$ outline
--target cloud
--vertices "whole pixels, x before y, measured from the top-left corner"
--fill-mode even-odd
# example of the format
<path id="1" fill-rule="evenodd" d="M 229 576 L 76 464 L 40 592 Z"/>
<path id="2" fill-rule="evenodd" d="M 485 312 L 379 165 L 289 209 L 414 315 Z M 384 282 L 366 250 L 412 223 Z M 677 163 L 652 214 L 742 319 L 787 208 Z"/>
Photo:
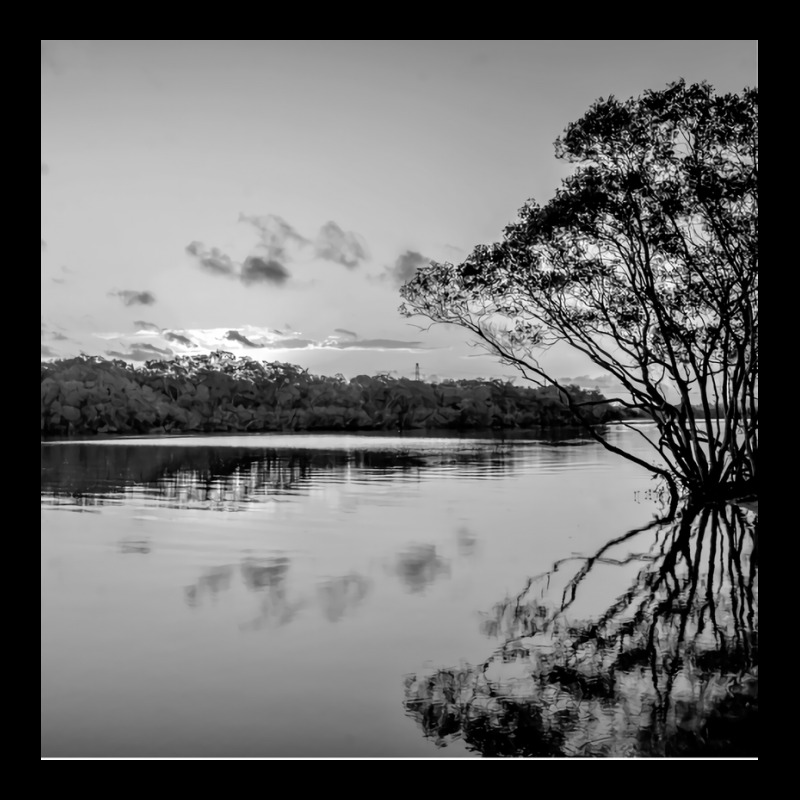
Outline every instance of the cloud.
<path id="1" fill-rule="evenodd" d="M 58 354 L 54 351 L 49 346 L 41 344 L 41 355 L 47 357 L 57 357 Z"/>
<path id="2" fill-rule="evenodd" d="M 158 326 L 152 323 L 140 320 L 136 320 L 133 324 L 138 330 L 152 331 L 157 333 L 161 333 L 161 328 Z"/>
<path id="3" fill-rule="evenodd" d="M 282 218 L 272 214 L 261 216 L 239 214 L 239 221 L 250 223 L 259 233 L 260 243 L 259 247 L 263 249 L 269 260 L 286 261 L 289 257 L 288 250 L 290 246 L 297 247 L 302 247 L 310 243 L 308 239 L 300 234 L 297 230 Z"/>
<path id="4" fill-rule="evenodd" d="M 245 285 L 256 283 L 270 283 L 276 285 L 283 285 L 291 275 L 284 265 L 274 257 L 249 256 L 243 264 L 236 262 L 217 248 L 208 248 L 200 242 L 195 241 L 186 247 L 186 251 L 197 260 L 201 267 L 214 274 L 227 276 L 239 280 Z"/>
<path id="5" fill-rule="evenodd" d="M 152 355 L 148 353 L 144 353 L 140 350 L 134 348 L 134 351 L 128 353 L 112 350 L 106 350 L 104 354 L 113 358 L 117 358 L 125 360 L 144 361 L 151 359 Z"/>
<path id="6" fill-rule="evenodd" d="M 347 332 L 347 337 L 334 335 L 324 338 L 305 337 L 300 331 L 280 332 L 268 327 L 244 325 L 235 328 L 161 330 L 162 339 L 156 340 L 158 347 L 152 344 L 154 332 L 142 330 L 133 335 L 119 332 L 93 333 L 94 337 L 108 341 L 106 347 L 116 347 L 115 351 L 106 351 L 110 356 L 131 360 L 147 360 L 157 356 L 161 358 L 174 355 L 168 343 L 175 343 L 181 352 L 184 348 L 190 348 L 195 353 L 213 352 L 218 350 L 241 351 L 257 357 L 266 357 L 272 353 L 283 351 L 326 351 L 349 352 L 362 351 L 381 352 L 390 351 L 425 352 L 434 349 L 419 342 L 386 338 L 359 339 L 353 331 L 339 330 Z M 43 328 L 43 342 L 47 339 Z M 265 356 L 259 356 L 259 350 L 264 352 Z"/>
<path id="7" fill-rule="evenodd" d="M 118 296 L 126 306 L 139 305 L 150 305 L 156 302 L 155 296 L 150 291 L 144 291 L 140 292 L 131 290 L 111 291 L 107 296 Z"/>
<path id="8" fill-rule="evenodd" d="M 164 355 L 173 355 L 173 351 L 169 348 L 163 349 L 149 343 L 139 344 L 133 346 L 151 352 Z"/>
<path id="9" fill-rule="evenodd" d="M 274 350 L 295 349 L 351 350 L 374 350 L 379 351 L 400 349 L 405 350 L 416 350 L 427 349 L 419 342 L 395 340 L 391 339 L 356 339 L 341 341 L 334 338 L 327 339 L 322 341 L 296 337 L 278 340 L 256 346 Z"/>
<path id="10" fill-rule="evenodd" d="M 368 258 L 366 246 L 361 237 L 352 232 L 344 232 L 334 221 L 328 221 L 320 230 L 314 242 L 314 247 L 316 256 L 345 266 L 352 269 L 356 267 L 362 261 Z"/>
<path id="11" fill-rule="evenodd" d="M 386 275 L 399 287 L 411 279 L 419 268 L 430 263 L 430 259 L 415 251 L 407 250 L 395 260 L 394 265 L 386 268 Z"/>
<path id="12" fill-rule="evenodd" d="M 313 243 L 282 218 L 273 214 L 259 216 L 240 213 L 239 220 L 255 228 L 259 236 L 259 242 L 242 264 L 215 247 L 211 248 L 199 241 L 193 241 L 184 249 L 206 271 L 240 280 L 245 285 L 264 283 L 281 286 L 292 276 L 287 266 L 301 249 L 311 246 L 315 257 L 341 264 L 351 269 L 357 267 L 360 262 L 368 258 L 367 248 L 361 236 L 353 232 L 346 232 L 335 222 L 329 221 L 322 227 Z"/>
<path id="13" fill-rule="evenodd" d="M 41 163 L 41 175 L 45 175 L 49 174 L 49 166 L 45 163 Z"/>
<path id="14" fill-rule="evenodd" d="M 238 271 L 238 265 L 228 256 L 224 254 L 217 248 L 213 248 L 209 249 L 199 241 L 193 241 L 186 247 L 186 251 L 197 259 L 198 263 L 207 270 L 215 274 L 232 275 L 236 275 Z"/>
<path id="15" fill-rule="evenodd" d="M 58 331 L 51 328 L 43 322 L 41 322 L 41 338 L 47 338 L 53 341 L 69 341 L 69 337 Z M 43 343 L 42 347 L 47 347 Z"/>
<path id="16" fill-rule="evenodd" d="M 270 349 L 303 349 L 311 347 L 318 346 L 320 343 L 314 340 L 299 338 L 290 338 L 270 343 L 267 347 Z"/>
<path id="17" fill-rule="evenodd" d="M 105 351 L 106 355 L 126 360 L 139 361 L 145 361 L 154 359 L 157 355 L 170 356 L 175 355 L 171 349 L 162 349 L 146 343 L 144 344 L 136 344 L 132 345 L 130 351 L 126 353 L 124 352 L 109 350 Z"/>
<path id="18" fill-rule="evenodd" d="M 185 346 L 190 347 L 197 347 L 188 337 L 169 331 L 164 332 L 164 338 L 169 341 L 172 341 Z"/>
<path id="19" fill-rule="evenodd" d="M 241 278 L 242 282 L 247 285 L 257 282 L 266 282 L 281 285 L 289 278 L 289 272 L 282 264 L 274 259 L 266 260 L 257 256 L 250 256 L 245 261 L 242 267 Z"/>
<path id="20" fill-rule="evenodd" d="M 359 335 L 355 333 L 346 329 L 337 328 L 333 330 L 336 333 L 340 333 L 351 337 L 357 339 Z"/>
<path id="21" fill-rule="evenodd" d="M 246 346 L 246 347 L 255 348 L 259 347 L 259 345 L 255 344 L 248 339 L 236 330 L 229 330 L 225 335 L 225 339 L 232 341 L 236 341 Z"/>

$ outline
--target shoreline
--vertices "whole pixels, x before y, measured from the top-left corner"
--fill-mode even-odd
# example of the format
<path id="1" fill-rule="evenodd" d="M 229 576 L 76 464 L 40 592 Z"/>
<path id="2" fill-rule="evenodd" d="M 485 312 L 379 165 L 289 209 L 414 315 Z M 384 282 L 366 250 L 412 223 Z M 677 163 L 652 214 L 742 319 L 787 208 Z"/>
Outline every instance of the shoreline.
<path id="1" fill-rule="evenodd" d="M 575 421 L 557 388 L 518 386 L 508 381 L 467 379 L 434 383 L 382 375 L 352 378 L 315 376 L 291 364 L 237 359 L 226 352 L 167 362 L 147 362 L 142 368 L 90 356 L 41 364 L 41 436 L 70 438 L 82 436 L 294 432 L 402 432 L 433 429 L 464 431 L 488 429 L 511 430 L 576 427 Z M 595 390 L 568 387 L 573 398 L 592 406 L 587 422 L 598 425 L 622 420 L 624 412 Z"/>

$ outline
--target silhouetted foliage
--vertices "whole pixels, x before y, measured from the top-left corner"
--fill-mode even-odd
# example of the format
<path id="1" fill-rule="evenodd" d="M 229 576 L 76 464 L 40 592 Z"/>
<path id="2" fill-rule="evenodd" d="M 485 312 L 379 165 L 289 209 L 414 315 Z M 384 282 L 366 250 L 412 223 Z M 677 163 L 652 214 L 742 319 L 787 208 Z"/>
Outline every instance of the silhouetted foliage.
<path id="1" fill-rule="evenodd" d="M 173 508 L 204 507 L 237 507 L 259 497 L 299 492 L 310 486 L 314 478 L 325 472 L 358 475 L 363 479 L 419 472 L 426 469 L 479 467 L 484 472 L 504 473 L 513 469 L 513 449 L 505 446 L 505 436 L 498 432 L 493 448 L 484 443 L 443 452 L 422 448 L 414 451 L 406 447 L 392 450 L 366 449 L 343 450 L 297 449 L 277 449 L 270 447 L 216 447 L 212 436 L 205 446 L 186 446 L 178 439 L 152 447 L 120 442 L 111 447 L 96 447 L 81 441 L 46 443 L 41 447 L 41 491 L 50 501 L 90 505 L 118 502 L 119 495 L 144 489 L 161 504 Z M 431 568 L 438 560 L 422 550 L 407 552 L 409 568 L 418 562 Z M 556 430 L 539 432 L 551 446 L 564 443 Z M 364 436 L 364 443 L 381 443 L 385 438 Z M 463 546 L 469 548 L 473 544 L 469 532 L 465 530 Z M 571 439 L 573 446 L 590 444 L 589 440 Z M 407 568 L 398 562 L 398 573 Z"/>
<path id="2" fill-rule="evenodd" d="M 292 364 L 259 362 L 220 351 L 209 356 L 184 356 L 171 361 L 150 361 L 138 369 L 123 362 L 84 357 L 41 364 L 41 434 L 54 436 L 123 433 L 127 434 L 242 431 L 247 432 L 307 430 L 397 430 L 432 428 L 474 429 L 479 428 L 525 428 L 574 424 L 566 403 L 554 388 L 518 387 L 507 381 L 463 380 L 433 384 L 401 378 L 361 375 L 348 381 L 342 377 L 315 376 Z M 600 392 L 572 387 L 573 395 L 592 404 L 592 417 L 596 425 L 623 418 L 622 410 L 605 402 Z"/>
<path id="3" fill-rule="evenodd" d="M 472 332 L 485 347 L 534 382 L 555 386 L 577 419 L 592 422 L 592 403 L 556 381 L 536 356 L 558 341 L 575 348 L 616 379 L 626 391 L 617 401 L 648 416 L 658 424 L 657 436 L 647 437 L 655 452 L 653 462 L 618 449 L 595 430 L 598 441 L 666 479 L 675 490 L 677 481 L 696 496 L 714 494 L 721 485 L 755 483 L 758 440 L 758 89 L 717 96 L 707 83 L 688 85 L 682 81 L 627 101 L 600 99 L 556 141 L 556 155 L 579 166 L 544 206 L 529 200 L 498 244 L 477 246 L 462 264 L 435 263 L 420 269 L 402 289 L 402 314 L 460 326 Z"/>

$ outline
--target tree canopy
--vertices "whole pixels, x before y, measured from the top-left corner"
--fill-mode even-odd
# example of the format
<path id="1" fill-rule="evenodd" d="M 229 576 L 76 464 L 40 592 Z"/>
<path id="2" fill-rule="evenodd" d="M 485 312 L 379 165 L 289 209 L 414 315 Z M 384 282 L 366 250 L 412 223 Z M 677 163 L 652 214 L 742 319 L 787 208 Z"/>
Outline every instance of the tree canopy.
<path id="1" fill-rule="evenodd" d="M 578 420 L 591 424 L 588 407 L 550 374 L 540 353 L 560 341 L 582 352 L 626 387 L 618 401 L 655 419 L 657 434 L 645 437 L 654 450 L 652 460 L 620 451 L 593 428 L 594 435 L 607 447 L 695 493 L 707 494 L 723 485 L 755 485 L 758 435 L 758 89 L 719 95 L 706 83 L 687 85 L 683 80 L 624 101 L 612 97 L 598 100 L 581 119 L 569 125 L 555 144 L 556 155 L 577 167 L 545 205 L 528 200 L 497 243 L 477 246 L 461 264 L 431 262 L 401 288 L 401 313 L 466 327 L 490 350 L 534 382 L 556 386 Z"/>
<path id="2" fill-rule="evenodd" d="M 359 375 L 348 381 L 342 376 L 316 376 L 297 366 L 276 362 L 260 362 L 221 351 L 208 355 L 184 356 L 165 362 L 153 360 L 138 369 L 121 361 L 108 361 L 98 357 L 82 357 L 41 364 L 41 435 L 85 435 L 115 433 L 178 433 L 194 431 L 365 430 L 408 430 L 430 428 L 449 428 L 461 430 L 575 426 L 567 405 L 553 387 L 518 386 L 497 380 L 464 380 L 429 383 L 400 377 Z M 604 402 L 599 391 L 570 386 L 571 397 L 591 404 L 593 418 L 599 423 L 622 418 L 621 409 Z"/>

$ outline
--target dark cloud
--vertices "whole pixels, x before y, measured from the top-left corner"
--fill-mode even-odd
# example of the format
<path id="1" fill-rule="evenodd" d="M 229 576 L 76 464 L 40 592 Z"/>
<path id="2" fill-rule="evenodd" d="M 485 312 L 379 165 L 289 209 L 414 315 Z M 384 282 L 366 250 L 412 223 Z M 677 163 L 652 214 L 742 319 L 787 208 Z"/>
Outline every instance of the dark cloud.
<path id="1" fill-rule="evenodd" d="M 41 241 L 41 248 L 42 250 L 46 249 L 47 245 L 46 241 L 42 238 Z"/>
<path id="2" fill-rule="evenodd" d="M 303 236 L 287 222 L 277 215 L 251 216 L 240 213 L 239 220 L 250 224 L 259 232 L 260 242 L 260 247 L 264 249 L 268 260 L 286 261 L 288 257 L 287 248 L 291 245 L 302 247 L 309 244 L 309 240 Z"/>
<path id="3" fill-rule="evenodd" d="M 337 328 L 333 330 L 336 333 L 340 333 L 351 337 L 357 340 L 358 336 L 355 332 L 350 331 L 346 329 Z"/>
<path id="4" fill-rule="evenodd" d="M 415 251 L 408 250 L 398 257 L 393 266 L 386 268 L 387 276 L 399 287 L 411 279 L 419 268 L 430 263 L 430 259 Z"/>
<path id="5" fill-rule="evenodd" d="M 133 324 L 137 330 L 143 330 L 152 331 L 157 333 L 161 333 L 161 328 L 158 326 L 152 323 L 140 320 L 136 320 Z"/>
<path id="6" fill-rule="evenodd" d="M 230 257 L 221 252 L 218 248 L 208 248 L 200 242 L 194 241 L 186 247 L 186 252 L 195 257 L 200 265 L 209 271 L 216 274 L 231 275 L 237 275 L 237 263 L 233 261 Z"/>
<path id="7" fill-rule="evenodd" d="M 149 344 L 136 344 L 131 347 L 130 352 L 125 353 L 123 352 L 109 350 L 105 351 L 106 355 L 117 358 L 134 361 L 143 361 L 152 360 L 156 355 L 173 356 L 173 351 L 169 349 L 161 349 Z"/>
<path id="8" fill-rule="evenodd" d="M 285 220 L 277 215 L 254 216 L 240 213 L 239 220 L 252 226 L 258 231 L 260 242 L 242 264 L 232 259 L 217 248 L 209 248 L 201 242 L 193 241 L 185 249 L 204 269 L 215 274 L 238 278 L 245 285 L 256 283 L 284 284 L 291 276 L 286 264 L 291 262 L 292 251 L 308 246 L 312 243 Z M 352 269 L 368 257 L 366 246 L 362 238 L 354 232 L 345 232 L 334 221 L 329 221 L 320 230 L 312 246 L 316 256 L 345 266 Z"/>
<path id="9" fill-rule="evenodd" d="M 104 355 L 114 358 L 129 359 L 131 358 L 130 354 L 114 350 L 105 350 Z"/>
<path id="10" fill-rule="evenodd" d="M 41 163 L 41 175 L 45 175 L 49 174 L 49 166 L 45 163 Z"/>
<path id="11" fill-rule="evenodd" d="M 164 338 L 169 341 L 173 341 L 179 344 L 189 347 L 193 347 L 197 346 L 187 337 L 170 331 L 164 332 Z"/>
<path id="12" fill-rule="evenodd" d="M 312 340 L 300 338 L 291 338 L 273 342 L 266 346 L 272 349 L 302 349 L 319 344 L 319 342 Z"/>
<path id="13" fill-rule="evenodd" d="M 334 221 L 328 221 L 320 230 L 314 242 L 315 253 L 318 257 L 341 264 L 352 269 L 368 257 L 366 246 L 361 237 L 352 232 L 344 232 Z"/>
<path id="14" fill-rule="evenodd" d="M 254 348 L 260 348 L 273 350 L 292 349 L 304 349 L 313 346 L 321 346 L 319 341 L 301 338 L 293 338 L 285 339 L 269 342 L 253 342 L 237 331 L 231 330 L 226 333 L 224 338 L 232 341 L 236 341 L 247 347 Z"/>
<path id="15" fill-rule="evenodd" d="M 163 349 L 149 343 L 144 343 L 140 344 L 137 344 L 132 347 L 135 349 L 139 349 L 153 353 L 164 355 L 173 355 L 173 351 L 169 348 Z"/>
<path id="16" fill-rule="evenodd" d="M 260 346 L 255 344 L 248 339 L 243 335 L 237 331 L 233 330 L 229 330 L 225 335 L 225 339 L 238 342 L 248 347 L 255 348 Z"/>
<path id="17" fill-rule="evenodd" d="M 273 259 L 266 260 L 257 256 L 250 256 L 245 261 L 242 267 L 241 278 L 243 283 L 248 284 L 259 282 L 266 282 L 281 285 L 289 278 L 289 272 L 281 263 Z"/>
<path id="18" fill-rule="evenodd" d="M 59 341 L 63 341 L 68 339 L 68 337 L 61 333 L 57 331 L 51 331 L 50 337 L 54 340 Z"/>
<path id="19" fill-rule="evenodd" d="M 155 296 L 150 291 L 144 291 L 140 292 L 131 290 L 123 290 L 108 292 L 109 296 L 118 296 L 126 306 L 139 305 L 150 305 L 156 302 Z"/>
<path id="20" fill-rule="evenodd" d="M 133 352 L 127 353 L 111 350 L 106 350 L 105 354 L 113 358 L 117 358 L 125 360 L 142 361 L 150 360 L 152 358 L 152 354 L 144 352 L 135 348 Z"/>
<path id="21" fill-rule="evenodd" d="M 41 355 L 47 357 L 56 357 L 57 353 L 52 350 L 49 346 L 42 344 L 41 347 Z"/>
<path id="22" fill-rule="evenodd" d="M 208 248 L 200 242 L 193 242 L 186 247 L 186 251 L 195 258 L 202 267 L 215 274 L 228 276 L 240 280 L 243 284 L 248 285 L 255 283 L 270 283 L 276 285 L 283 285 L 291 275 L 283 264 L 274 257 L 249 256 L 242 265 L 236 262 L 217 248 Z"/>

